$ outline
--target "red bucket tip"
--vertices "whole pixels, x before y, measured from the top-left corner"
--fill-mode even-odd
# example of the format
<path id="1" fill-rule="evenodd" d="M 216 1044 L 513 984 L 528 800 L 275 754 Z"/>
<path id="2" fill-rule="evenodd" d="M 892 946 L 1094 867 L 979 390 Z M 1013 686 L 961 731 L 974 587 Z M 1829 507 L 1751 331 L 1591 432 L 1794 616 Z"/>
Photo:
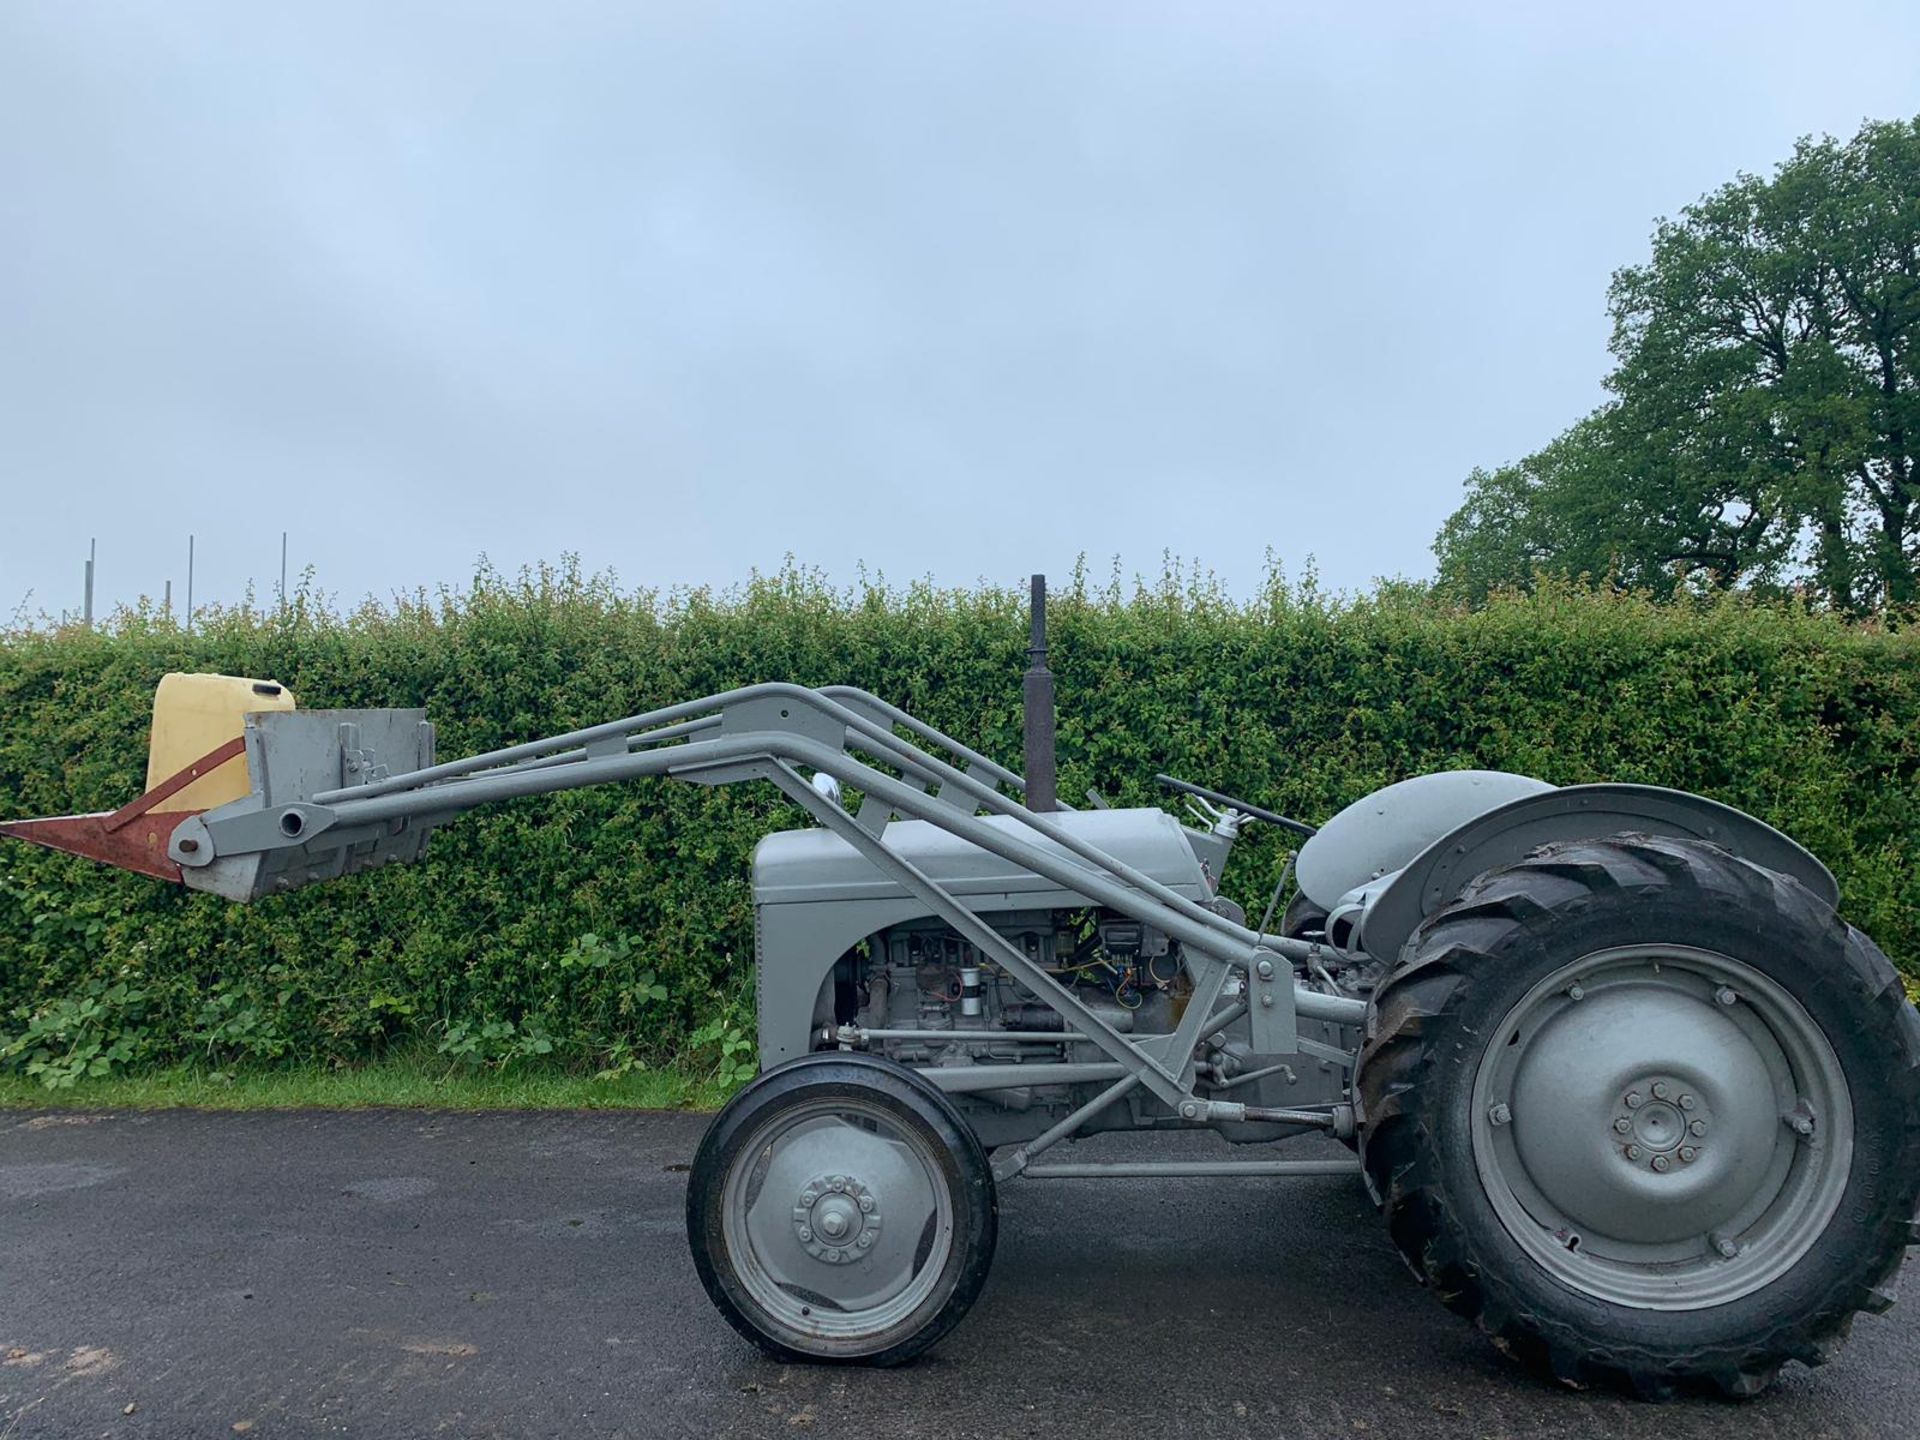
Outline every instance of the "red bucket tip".
<path id="1" fill-rule="evenodd" d="M 0 822 L 0 835 L 176 883 L 183 883 L 180 868 L 167 854 L 173 828 L 192 811 L 142 815 L 109 829 L 117 811 L 83 815 L 31 818 Z"/>

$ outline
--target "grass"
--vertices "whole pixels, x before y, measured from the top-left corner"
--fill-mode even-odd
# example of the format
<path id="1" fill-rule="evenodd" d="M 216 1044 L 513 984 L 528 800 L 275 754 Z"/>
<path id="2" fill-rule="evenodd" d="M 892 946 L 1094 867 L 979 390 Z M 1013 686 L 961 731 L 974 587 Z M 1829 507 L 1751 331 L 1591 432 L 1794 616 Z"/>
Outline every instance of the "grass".
<path id="1" fill-rule="evenodd" d="M 714 1109 L 724 1102 L 727 1094 L 709 1079 L 675 1070 L 646 1070 L 607 1079 L 528 1065 L 501 1070 L 471 1067 L 433 1055 L 398 1055 L 346 1068 L 268 1067 L 220 1070 L 204 1065 L 184 1065 L 128 1075 L 84 1080 L 67 1089 L 50 1089 L 20 1074 L 0 1074 L 0 1109 L 151 1109 L 260 1110 L 305 1108 L 338 1109 L 393 1107 L 463 1110 Z"/>

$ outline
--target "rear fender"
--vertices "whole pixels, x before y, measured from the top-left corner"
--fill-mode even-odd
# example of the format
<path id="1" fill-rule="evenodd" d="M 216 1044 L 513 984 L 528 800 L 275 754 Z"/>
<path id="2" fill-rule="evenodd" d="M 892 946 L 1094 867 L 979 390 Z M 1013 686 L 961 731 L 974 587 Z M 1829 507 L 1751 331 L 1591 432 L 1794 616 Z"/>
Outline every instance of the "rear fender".
<path id="1" fill-rule="evenodd" d="M 1791 876 L 1831 908 L 1840 896 L 1833 875 L 1810 852 L 1777 829 L 1732 807 L 1686 792 L 1646 785 L 1594 784 L 1558 788 L 1518 799 L 1484 813 L 1430 844 L 1373 895 L 1354 943 L 1376 958 L 1395 959 L 1421 922 L 1456 898 L 1480 874 L 1514 863 L 1542 845 L 1632 832 L 1706 841 L 1774 872 Z"/>

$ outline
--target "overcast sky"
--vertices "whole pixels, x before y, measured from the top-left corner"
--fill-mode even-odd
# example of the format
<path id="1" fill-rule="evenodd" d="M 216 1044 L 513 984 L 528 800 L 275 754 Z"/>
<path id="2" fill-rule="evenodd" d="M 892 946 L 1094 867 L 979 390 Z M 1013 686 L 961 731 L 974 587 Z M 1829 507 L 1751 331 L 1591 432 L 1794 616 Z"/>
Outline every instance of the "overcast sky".
<path id="1" fill-rule="evenodd" d="M 1904 3 L 1434 6 L 1174 3 L 872 4 L 202 4 L 0 0 L 0 610 L 77 608 L 87 539 L 99 538 L 99 607 L 184 583 L 188 533 L 198 535 L 198 598 L 235 600 L 250 576 L 271 589 L 284 528 L 293 561 L 346 600 L 467 577 L 482 552 L 504 569 L 570 551 L 632 585 L 728 584 L 793 555 L 849 582 L 858 567 L 958 584 L 1068 570 L 1076 554 L 1153 572 L 1168 549 L 1251 591 L 1270 551 L 1342 588 L 1431 570 L 1430 542 L 1471 468 L 1525 454 L 1601 399 L 1609 272 L 1644 255 L 1651 224 L 1743 169 L 1768 170 L 1800 135 L 1920 112 L 1920 6 Z"/>

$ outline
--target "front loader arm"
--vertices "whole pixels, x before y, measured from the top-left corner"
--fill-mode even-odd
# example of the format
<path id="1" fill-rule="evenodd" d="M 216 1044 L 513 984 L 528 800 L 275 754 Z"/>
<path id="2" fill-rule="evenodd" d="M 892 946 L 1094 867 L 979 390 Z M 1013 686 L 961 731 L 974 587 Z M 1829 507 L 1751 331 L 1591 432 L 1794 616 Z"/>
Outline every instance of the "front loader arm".
<path id="1" fill-rule="evenodd" d="M 862 691 L 767 682 L 455 761 L 434 763 L 432 730 L 421 711 L 275 711 L 245 715 L 243 730 L 251 793 L 222 806 L 181 816 L 165 837 L 165 860 L 187 886 L 246 902 L 372 867 L 418 858 L 431 829 L 465 811 L 502 800 L 658 775 L 704 784 L 768 780 L 924 902 L 1170 1104 L 1192 1096 L 1172 1059 L 1225 1020 L 1213 1007 L 1232 971 L 1245 975 L 1245 995 L 1230 1011 L 1250 1016 L 1261 1053 L 1291 1053 L 1297 1015 L 1355 1025 L 1365 1012 L 1361 1002 L 1294 982 L 1291 959 L 1306 957 L 1310 944 L 1253 931 L 1173 891 L 1003 792 L 1020 778 Z M 1148 1056 L 947 891 L 887 846 L 885 826 L 897 816 L 927 821 L 1096 903 L 1156 926 L 1186 946 L 1203 989 L 1166 1060 Z M 59 822 L 12 822 L 0 832 L 126 866 L 120 855 L 87 844 L 92 829 L 56 841 L 43 827 L 103 817 L 65 817 Z M 822 773 L 863 795 L 856 814 L 809 783 Z M 907 724 L 926 748 L 899 737 L 894 724 Z M 1017 823 L 991 825 L 981 810 Z"/>

